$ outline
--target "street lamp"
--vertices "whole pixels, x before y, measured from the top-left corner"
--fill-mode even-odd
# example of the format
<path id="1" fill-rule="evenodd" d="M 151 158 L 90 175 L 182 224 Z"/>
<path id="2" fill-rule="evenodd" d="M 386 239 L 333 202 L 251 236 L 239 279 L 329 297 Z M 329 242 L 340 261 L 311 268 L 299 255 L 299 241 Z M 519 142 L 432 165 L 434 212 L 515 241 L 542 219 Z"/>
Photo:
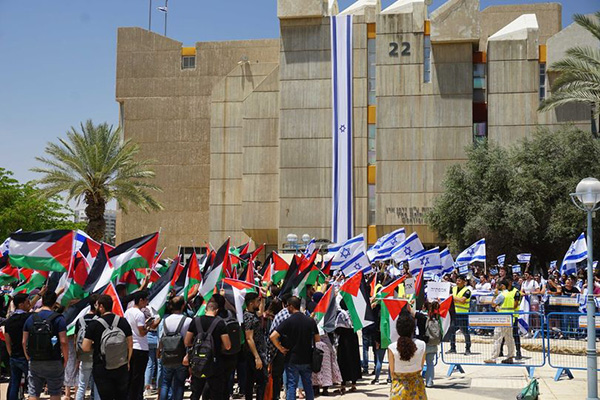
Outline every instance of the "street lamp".
<path id="1" fill-rule="evenodd" d="M 287 235 L 287 239 L 288 245 L 289 245 L 294 248 L 295 252 L 297 252 L 298 246 L 298 237 L 296 234 L 292 233 L 291 233 Z"/>
<path id="2" fill-rule="evenodd" d="M 590 177 L 580 181 L 576 188 L 576 192 L 570 194 L 572 200 L 575 206 L 587 213 L 587 242 L 588 254 L 587 277 L 587 286 L 588 290 L 587 299 L 587 366 L 588 400 L 598 399 L 597 394 L 597 363 L 595 317 L 595 304 L 593 294 L 594 283 L 593 266 L 592 216 L 594 211 L 600 209 L 600 181 Z"/>

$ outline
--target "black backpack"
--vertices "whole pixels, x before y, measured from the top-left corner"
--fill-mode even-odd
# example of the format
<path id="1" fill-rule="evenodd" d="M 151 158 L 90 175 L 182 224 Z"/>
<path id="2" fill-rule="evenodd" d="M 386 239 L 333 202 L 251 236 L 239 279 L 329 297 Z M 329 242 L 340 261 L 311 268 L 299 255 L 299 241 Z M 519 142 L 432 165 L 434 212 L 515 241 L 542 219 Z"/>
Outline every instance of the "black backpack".
<path id="1" fill-rule="evenodd" d="M 45 319 L 40 316 L 39 313 L 33 313 L 32 316 L 33 321 L 32 326 L 29 332 L 29 336 L 27 346 L 27 350 L 31 360 L 38 361 L 47 361 L 60 359 L 60 352 L 58 346 L 58 342 L 54 346 L 51 339 L 55 336 L 53 332 L 53 321 L 61 315 L 57 313 L 52 313 L 49 317 Z"/>
<path id="2" fill-rule="evenodd" d="M 181 330 L 187 317 L 182 315 L 179 324 L 174 332 L 169 332 L 167 328 L 166 318 L 163 323 L 163 333 L 159 340 L 161 351 L 161 360 L 164 366 L 170 368 L 181 366 L 186 352 L 182 335 L 181 334 Z"/>
<path id="3" fill-rule="evenodd" d="M 222 350 L 222 354 L 227 355 L 234 355 L 240 352 L 242 347 L 241 338 L 241 326 L 238 321 L 236 315 L 232 311 L 228 310 L 228 314 L 227 318 L 223 319 L 231 344 L 230 350 Z"/>
<path id="4" fill-rule="evenodd" d="M 197 334 L 189 354 L 189 361 L 191 373 L 198 378 L 203 378 L 210 377 L 215 373 L 216 356 L 216 352 L 214 340 L 212 334 L 217 325 L 221 320 L 215 317 L 206 333 L 203 329 L 200 318 L 194 320 L 197 330 Z"/>

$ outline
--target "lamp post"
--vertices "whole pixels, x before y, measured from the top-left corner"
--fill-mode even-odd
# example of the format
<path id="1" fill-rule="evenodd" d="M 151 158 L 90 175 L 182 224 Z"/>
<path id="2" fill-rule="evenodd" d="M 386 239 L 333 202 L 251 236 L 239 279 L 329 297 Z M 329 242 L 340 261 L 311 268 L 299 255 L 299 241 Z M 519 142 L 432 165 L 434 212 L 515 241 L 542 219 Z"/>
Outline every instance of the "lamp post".
<path id="1" fill-rule="evenodd" d="M 295 234 L 291 233 L 287 235 L 287 239 L 288 245 L 289 245 L 294 248 L 295 253 L 297 253 L 298 247 L 298 236 Z"/>
<path id="2" fill-rule="evenodd" d="M 595 328 L 595 304 L 593 294 L 594 283 L 593 268 L 592 218 L 594 211 L 600 209 L 600 181 L 594 178 L 585 178 L 579 182 L 576 188 L 576 192 L 570 194 L 572 200 L 575 206 L 587 213 L 587 244 L 588 252 L 587 275 L 587 287 L 588 289 L 587 298 L 587 376 L 588 392 L 587 399 L 590 400 L 598 399 L 597 375 L 596 329 Z"/>

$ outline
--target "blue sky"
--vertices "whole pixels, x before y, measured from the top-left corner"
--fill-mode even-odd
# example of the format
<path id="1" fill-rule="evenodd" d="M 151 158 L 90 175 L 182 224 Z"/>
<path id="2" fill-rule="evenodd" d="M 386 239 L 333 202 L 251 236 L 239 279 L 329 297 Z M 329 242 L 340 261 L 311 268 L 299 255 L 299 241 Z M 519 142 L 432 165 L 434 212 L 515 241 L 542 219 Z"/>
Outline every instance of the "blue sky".
<path id="1" fill-rule="evenodd" d="M 42 154 L 46 143 L 62 136 L 70 127 L 90 118 L 97 122 L 118 123 L 118 108 L 114 98 L 115 88 L 115 65 L 116 31 L 118 26 L 136 26 L 147 27 L 149 0 L 104 0 L 100 1 L 64 0 L 53 1 L 35 0 L 0 0 L 0 107 L 0 147 L 2 151 L 0 166 L 13 171 L 17 179 L 25 181 L 36 177 L 28 170 L 36 164 L 34 157 Z M 170 0 L 169 8 L 168 36 L 190 46 L 199 41 L 266 38 L 278 38 L 278 21 L 276 17 L 276 0 Z M 563 26 L 570 24 L 572 13 L 590 13 L 599 9 L 597 0 L 563 0 Z M 164 0 L 153 0 L 152 30 L 163 32 L 163 14 L 155 8 L 164 5 Z M 481 0 L 481 9 L 490 5 L 528 3 L 533 1 L 515 0 Z M 354 0 L 339 0 L 340 10 L 352 4 Z M 444 0 L 435 0 L 429 10 L 437 8 Z M 382 0 L 383 6 L 391 4 L 394 0 Z"/>

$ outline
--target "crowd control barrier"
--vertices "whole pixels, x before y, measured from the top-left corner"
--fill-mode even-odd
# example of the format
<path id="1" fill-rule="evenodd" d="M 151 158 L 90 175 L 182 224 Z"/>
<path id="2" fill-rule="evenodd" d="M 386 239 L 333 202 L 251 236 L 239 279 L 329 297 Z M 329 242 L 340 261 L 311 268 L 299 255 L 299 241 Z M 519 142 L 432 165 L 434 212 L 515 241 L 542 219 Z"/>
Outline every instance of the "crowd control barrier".
<path id="1" fill-rule="evenodd" d="M 554 380 L 557 381 L 565 374 L 569 379 L 574 379 L 571 370 L 587 370 L 587 357 L 586 353 L 587 345 L 587 315 L 583 313 L 573 312 L 549 312 L 546 319 L 548 328 L 547 333 L 547 342 L 548 364 L 557 370 Z M 596 332 L 597 337 L 599 337 L 600 323 L 600 314 L 596 314 L 595 318 Z M 600 353 L 600 344 L 597 340 L 596 344 L 596 348 Z"/>
<path id="2" fill-rule="evenodd" d="M 443 363 L 449 365 L 447 375 L 449 376 L 456 371 L 464 372 L 463 365 L 483 366 L 502 366 L 526 368 L 530 377 L 533 377 L 535 368 L 545 365 L 546 361 L 545 320 L 542 313 L 534 312 L 519 312 L 519 318 L 525 322 L 524 326 L 534 320 L 538 322 L 537 332 L 530 328 L 520 334 L 517 320 L 516 313 L 480 312 L 471 312 L 469 313 L 457 313 L 450 331 L 450 339 L 454 330 L 455 332 L 454 346 L 452 340 L 442 342 L 441 351 L 441 358 Z M 501 355 L 497 359 L 495 364 L 489 362 L 493 356 L 494 346 L 500 346 L 501 340 L 496 344 L 495 334 L 499 336 L 500 332 L 511 335 L 515 343 L 515 356 L 512 364 L 500 363 L 508 357 L 508 344 L 503 342 Z M 471 354 L 466 353 L 468 347 Z"/>

